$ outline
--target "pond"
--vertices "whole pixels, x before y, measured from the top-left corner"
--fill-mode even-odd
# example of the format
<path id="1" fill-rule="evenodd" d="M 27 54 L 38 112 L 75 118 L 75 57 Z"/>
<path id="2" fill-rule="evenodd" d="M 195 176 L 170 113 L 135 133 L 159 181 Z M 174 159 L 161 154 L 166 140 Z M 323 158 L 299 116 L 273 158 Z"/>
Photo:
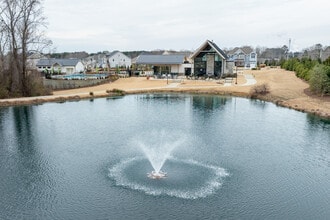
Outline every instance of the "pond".
<path id="1" fill-rule="evenodd" d="M 222 219 L 327 219 L 330 215 L 330 121 L 261 101 L 232 97 L 180 94 L 144 94 L 113 98 L 61 103 L 48 103 L 43 105 L 0 108 L 0 219 Z M 158 179 L 148 178 L 147 174 L 154 170 L 151 162 L 155 160 L 161 168 L 166 173 L 166 178 Z"/>

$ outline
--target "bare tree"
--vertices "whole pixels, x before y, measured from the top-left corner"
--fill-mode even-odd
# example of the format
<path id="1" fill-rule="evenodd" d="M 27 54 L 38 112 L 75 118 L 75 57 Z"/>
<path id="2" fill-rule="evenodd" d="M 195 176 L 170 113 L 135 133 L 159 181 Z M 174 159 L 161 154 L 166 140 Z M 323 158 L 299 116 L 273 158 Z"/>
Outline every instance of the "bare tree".
<path id="1" fill-rule="evenodd" d="M 0 80 L 3 76 L 4 72 L 4 62 L 5 54 L 5 50 L 7 43 L 7 37 L 5 33 L 4 25 L 2 20 L 0 20 Z M 2 12 L 2 10 L 0 10 L 0 15 Z"/>
<path id="2" fill-rule="evenodd" d="M 17 95 L 30 96 L 31 92 L 29 86 L 27 63 L 27 58 L 30 51 L 33 50 L 41 45 L 45 45 L 51 43 L 45 39 L 42 30 L 45 26 L 45 19 L 42 15 L 41 0 L 0 0 L 1 10 L 0 19 L 6 39 L 8 39 L 8 52 L 10 67 L 9 65 L 10 73 L 10 92 L 13 94 L 17 93 Z"/>

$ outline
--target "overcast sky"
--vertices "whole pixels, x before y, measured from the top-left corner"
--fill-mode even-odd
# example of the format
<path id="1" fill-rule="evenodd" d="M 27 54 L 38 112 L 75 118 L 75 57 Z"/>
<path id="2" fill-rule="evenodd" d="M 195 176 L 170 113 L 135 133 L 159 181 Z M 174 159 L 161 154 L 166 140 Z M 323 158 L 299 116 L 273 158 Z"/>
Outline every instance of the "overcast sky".
<path id="1" fill-rule="evenodd" d="M 65 52 L 82 51 L 91 52 L 120 50 L 121 51 L 164 49 L 185 50 L 195 50 L 207 39 L 212 40 L 221 48 L 229 48 L 246 45 L 253 46 L 280 47 L 288 44 L 291 37 L 291 50 L 296 51 L 320 43 L 324 46 L 330 46 L 330 4 L 328 0 L 207 0 L 65 0 L 44 0 L 44 14 L 47 19 L 48 25 L 47 35 L 53 42 L 56 50 L 52 52 Z"/>

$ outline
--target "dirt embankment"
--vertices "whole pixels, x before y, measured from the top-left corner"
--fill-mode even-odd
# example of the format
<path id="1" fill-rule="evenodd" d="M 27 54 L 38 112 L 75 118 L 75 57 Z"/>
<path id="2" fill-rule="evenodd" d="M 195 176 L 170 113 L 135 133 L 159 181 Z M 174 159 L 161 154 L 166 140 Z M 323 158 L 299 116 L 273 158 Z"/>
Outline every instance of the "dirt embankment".
<path id="1" fill-rule="evenodd" d="M 276 103 L 282 106 L 292 108 L 297 110 L 314 114 L 318 115 L 325 118 L 330 118 L 330 96 L 321 97 L 310 93 L 308 83 L 300 79 L 295 76 L 294 72 L 287 71 L 280 69 L 275 70 L 271 69 L 269 70 L 255 71 L 254 73 L 259 84 L 266 83 L 270 86 L 270 93 L 263 97 L 259 98 Z"/>
<path id="2" fill-rule="evenodd" d="M 12 99 L 0 100 L 0 106 L 39 104 L 46 102 L 62 102 L 68 100 L 78 100 L 87 98 L 106 97 L 119 94 L 108 92 L 114 89 L 121 90 L 128 94 L 139 93 L 166 92 L 176 92 L 199 93 L 215 94 L 230 95 L 246 97 L 250 97 L 250 89 L 254 86 L 247 82 L 246 75 L 253 75 L 257 85 L 263 84 L 267 83 L 271 91 L 266 95 L 257 97 L 261 99 L 273 102 L 279 105 L 318 115 L 325 118 L 330 118 L 330 97 L 321 97 L 311 94 L 308 89 L 309 85 L 301 79 L 297 78 L 293 72 L 287 71 L 280 69 L 263 69 L 256 71 L 244 70 L 243 73 L 239 74 L 238 78 L 233 80 L 231 84 L 222 80 L 190 80 L 186 79 L 182 80 L 161 80 L 147 79 L 143 77 L 121 78 L 114 82 L 92 87 L 82 88 L 69 90 L 55 91 L 52 96 Z"/>

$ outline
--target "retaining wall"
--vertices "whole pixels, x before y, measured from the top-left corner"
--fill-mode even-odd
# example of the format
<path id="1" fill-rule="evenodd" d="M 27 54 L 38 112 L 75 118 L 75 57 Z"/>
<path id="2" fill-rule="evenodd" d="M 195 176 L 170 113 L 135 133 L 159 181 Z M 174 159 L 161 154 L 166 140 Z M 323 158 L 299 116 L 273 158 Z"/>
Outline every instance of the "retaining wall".
<path id="1" fill-rule="evenodd" d="M 44 79 L 43 83 L 44 85 L 45 86 L 53 89 L 54 90 L 71 89 L 85 87 L 93 86 L 114 81 L 114 79 L 109 78 L 107 79 L 98 79 L 78 80 L 67 80 L 57 79 L 58 80 L 51 79 Z"/>

